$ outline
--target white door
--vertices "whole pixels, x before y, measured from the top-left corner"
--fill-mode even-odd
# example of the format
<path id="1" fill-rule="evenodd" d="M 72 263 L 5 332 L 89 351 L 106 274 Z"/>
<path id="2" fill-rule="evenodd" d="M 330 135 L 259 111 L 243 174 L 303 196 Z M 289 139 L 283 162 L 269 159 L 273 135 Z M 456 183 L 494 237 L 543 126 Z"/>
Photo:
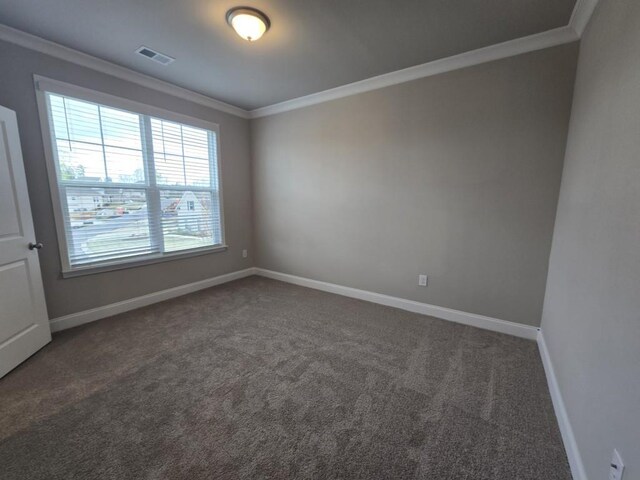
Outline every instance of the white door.
<path id="1" fill-rule="evenodd" d="M 37 243 L 35 238 L 15 112 L 0 106 L 0 378 L 49 342 L 51 337 L 38 258 L 38 252 L 42 245 Z"/>

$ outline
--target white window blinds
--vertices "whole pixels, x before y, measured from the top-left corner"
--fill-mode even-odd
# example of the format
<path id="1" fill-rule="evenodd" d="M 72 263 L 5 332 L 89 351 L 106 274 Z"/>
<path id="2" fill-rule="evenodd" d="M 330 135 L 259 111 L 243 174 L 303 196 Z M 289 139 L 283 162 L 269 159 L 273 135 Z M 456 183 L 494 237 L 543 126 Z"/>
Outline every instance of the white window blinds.
<path id="1" fill-rule="evenodd" d="M 46 103 L 55 164 L 57 189 L 63 221 L 67 268 L 71 270 L 96 265 L 125 262 L 195 250 L 213 248 L 222 244 L 222 230 L 217 151 L 217 132 L 50 92 L 45 92 Z"/>

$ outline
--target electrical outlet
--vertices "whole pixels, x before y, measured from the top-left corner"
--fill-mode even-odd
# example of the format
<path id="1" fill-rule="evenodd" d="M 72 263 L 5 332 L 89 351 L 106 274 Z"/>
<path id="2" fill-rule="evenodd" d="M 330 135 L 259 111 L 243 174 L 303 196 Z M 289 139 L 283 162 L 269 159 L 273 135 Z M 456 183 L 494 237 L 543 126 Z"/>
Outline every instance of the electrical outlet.
<path id="1" fill-rule="evenodd" d="M 242 256 L 243 258 L 247 258 L 248 254 L 248 251 L 245 249 L 243 249 L 242 252 Z"/>
<path id="2" fill-rule="evenodd" d="M 428 276 L 423 274 L 420 274 L 418 280 L 418 285 L 421 286 L 426 287 L 428 282 Z"/>
<path id="3" fill-rule="evenodd" d="M 622 480 L 624 471 L 624 464 L 622 460 L 618 451 L 614 449 L 611 461 L 609 473 L 609 480 Z"/>

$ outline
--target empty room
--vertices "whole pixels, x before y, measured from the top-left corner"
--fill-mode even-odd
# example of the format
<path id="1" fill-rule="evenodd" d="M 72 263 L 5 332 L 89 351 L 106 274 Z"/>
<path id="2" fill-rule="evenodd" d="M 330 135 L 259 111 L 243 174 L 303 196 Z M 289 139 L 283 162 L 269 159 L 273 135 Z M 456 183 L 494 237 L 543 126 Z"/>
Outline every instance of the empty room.
<path id="1" fill-rule="evenodd" d="M 4 480 L 185 479 L 640 480 L 640 3 L 636 0 L 254 0 L 245 3 L 228 0 L 0 0 L 0 478 Z"/>

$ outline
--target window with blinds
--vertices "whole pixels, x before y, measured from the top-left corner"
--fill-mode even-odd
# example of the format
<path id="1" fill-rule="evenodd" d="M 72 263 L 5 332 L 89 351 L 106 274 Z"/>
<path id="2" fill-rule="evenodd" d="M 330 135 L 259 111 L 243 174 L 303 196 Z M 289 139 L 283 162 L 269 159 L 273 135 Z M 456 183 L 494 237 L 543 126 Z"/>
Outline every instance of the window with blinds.
<path id="1" fill-rule="evenodd" d="M 65 268 L 70 271 L 97 266 L 136 262 L 219 247 L 223 244 L 223 237 L 217 154 L 218 128 L 207 129 L 49 91 L 44 91 L 55 172 L 57 194 L 62 225 L 57 226 L 64 232 Z"/>

